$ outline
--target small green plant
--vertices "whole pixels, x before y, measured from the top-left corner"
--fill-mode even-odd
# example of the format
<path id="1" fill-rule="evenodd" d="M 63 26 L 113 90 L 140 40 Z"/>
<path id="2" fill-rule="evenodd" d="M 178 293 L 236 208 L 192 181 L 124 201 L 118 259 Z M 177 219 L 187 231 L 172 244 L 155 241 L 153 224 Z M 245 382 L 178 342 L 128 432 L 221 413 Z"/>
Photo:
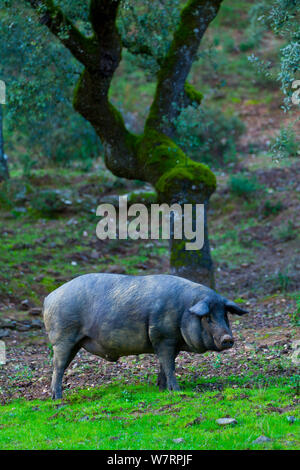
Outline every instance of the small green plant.
<path id="1" fill-rule="evenodd" d="M 4 181 L 0 184 L 0 206 L 3 208 L 12 208 L 14 204 L 13 205 L 13 200 L 11 199 L 11 195 L 9 189 L 9 183 L 10 182 Z"/>
<path id="2" fill-rule="evenodd" d="M 280 291 L 285 292 L 288 290 L 291 283 L 291 280 L 289 275 L 288 274 L 287 269 L 285 272 L 279 271 L 276 275 L 274 280 L 275 282 L 275 284 Z"/>
<path id="3" fill-rule="evenodd" d="M 244 40 L 240 43 L 239 47 L 241 52 L 245 52 L 251 49 L 258 48 L 261 42 L 262 36 L 266 29 L 266 25 L 258 19 L 265 13 L 265 6 L 264 2 L 256 2 L 250 9 L 248 14 L 248 18 L 249 22 L 244 34 Z"/>
<path id="4" fill-rule="evenodd" d="M 17 372 L 15 373 L 14 377 L 11 377 L 12 382 L 13 381 L 17 379 L 25 380 L 29 381 L 32 378 L 33 374 L 32 370 L 26 364 L 25 366 L 19 365 L 21 366 L 16 366 L 16 368 Z"/>
<path id="5" fill-rule="evenodd" d="M 128 392 L 127 390 L 123 390 L 121 393 L 123 400 L 128 403 L 132 403 L 134 401 L 134 397 L 132 393 Z"/>
<path id="6" fill-rule="evenodd" d="M 242 298 L 239 297 L 235 299 L 234 300 L 235 303 L 240 303 L 241 304 L 246 303 L 246 300 Z"/>
<path id="7" fill-rule="evenodd" d="M 51 343 L 49 343 L 47 344 L 49 351 L 49 356 L 52 360 L 54 352 L 53 351 L 53 347 Z"/>
<path id="8" fill-rule="evenodd" d="M 300 326 L 300 297 L 299 297 L 296 302 L 296 309 L 289 315 L 290 317 L 291 323 L 296 326 Z"/>
<path id="9" fill-rule="evenodd" d="M 259 184 L 254 176 L 249 177 L 243 174 L 237 174 L 232 176 L 229 182 L 230 192 L 235 195 L 243 198 L 248 200 L 252 196 L 259 191 L 262 191 L 263 186 Z"/>
<path id="10" fill-rule="evenodd" d="M 222 365 L 222 359 L 220 355 L 217 355 L 215 359 L 215 362 L 213 363 L 213 367 L 217 369 L 221 367 Z"/>
<path id="11" fill-rule="evenodd" d="M 72 203 L 69 198 L 69 194 L 63 191 L 59 190 L 45 189 L 47 190 L 40 191 L 31 199 L 30 204 L 33 209 L 38 213 L 42 215 L 50 217 L 65 211 L 67 207 L 71 205 Z"/>
<path id="12" fill-rule="evenodd" d="M 28 153 L 24 153 L 19 155 L 19 159 L 22 167 L 23 172 L 23 176 L 26 178 L 29 178 L 31 174 L 31 172 L 34 167 L 38 162 L 38 161 L 32 158 Z"/>
<path id="13" fill-rule="evenodd" d="M 295 131 L 290 127 L 280 129 L 279 135 L 273 140 L 271 149 L 273 153 L 273 157 L 276 161 L 284 158 L 288 158 L 295 157 L 299 156 L 299 139 L 296 135 Z"/>
<path id="14" fill-rule="evenodd" d="M 273 234 L 276 239 L 280 241 L 289 241 L 295 239 L 297 236 L 298 232 L 294 224 L 290 219 L 288 222 L 281 225 L 273 230 Z"/>
<path id="15" fill-rule="evenodd" d="M 269 200 L 265 201 L 265 202 L 263 206 L 263 215 L 264 217 L 268 217 L 271 215 L 277 215 L 283 208 L 281 201 L 274 202 Z"/>
<path id="16" fill-rule="evenodd" d="M 12 179 L 7 181 L 3 181 L 0 185 L 0 206 L 7 209 L 12 209 L 19 205 L 23 205 L 28 199 L 33 191 L 32 186 L 28 182 L 23 180 Z"/>
<path id="17" fill-rule="evenodd" d="M 298 395 L 300 394 L 300 375 L 294 375 L 289 378 L 289 386 L 297 396 Z"/>
<path id="18" fill-rule="evenodd" d="M 237 156 L 236 145 L 239 138 L 245 130 L 245 126 L 238 116 L 226 116 L 218 109 L 204 107 L 196 108 L 190 106 L 182 112 L 176 122 L 176 141 L 181 147 L 186 152 L 196 161 L 207 163 L 217 167 L 221 167 L 230 162 L 235 161 Z"/>
<path id="19" fill-rule="evenodd" d="M 229 53 L 233 53 L 237 51 L 237 47 L 234 38 L 226 34 L 224 34 L 223 43 L 223 47 L 225 51 Z"/>
<path id="20" fill-rule="evenodd" d="M 239 48 L 241 52 L 245 52 L 250 50 L 254 48 L 256 45 L 256 41 L 254 39 L 250 38 L 249 39 L 240 43 Z"/>

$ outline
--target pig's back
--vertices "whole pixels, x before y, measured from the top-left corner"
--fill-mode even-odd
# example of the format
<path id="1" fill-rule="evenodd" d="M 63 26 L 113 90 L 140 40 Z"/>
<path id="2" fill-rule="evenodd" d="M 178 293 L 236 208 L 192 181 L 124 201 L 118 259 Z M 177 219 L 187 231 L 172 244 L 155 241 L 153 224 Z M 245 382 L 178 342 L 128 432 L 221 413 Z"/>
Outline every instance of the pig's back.
<path id="1" fill-rule="evenodd" d="M 166 275 L 158 275 L 136 276 L 105 273 L 92 273 L 77 277 L 61 286 L 46 297 L 44 304 L 44 319 L 47 332 L 56 323 L 62 325 L 66 323 L 79 327 L 84 324 L 86 329 L 90 330 L 93 326 L 106 319 L 117 322 L 122 322 L 133 319 L 143 321 L 153 315 L 158 313 L 166 308 L 181 310 L 189 299 L 195 295 L 200 285 L 176 276 Z"/>

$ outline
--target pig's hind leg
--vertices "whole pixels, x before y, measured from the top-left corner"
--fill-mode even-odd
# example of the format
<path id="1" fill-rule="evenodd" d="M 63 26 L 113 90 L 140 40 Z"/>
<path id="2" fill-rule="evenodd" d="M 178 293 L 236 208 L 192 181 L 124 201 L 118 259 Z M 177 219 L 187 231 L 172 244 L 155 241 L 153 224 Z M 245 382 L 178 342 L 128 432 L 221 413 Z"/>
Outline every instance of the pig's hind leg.
<path id="1" fill-rule="evenodd" d="M 58 343 L 53 346 L 54 355 L 53 358 L 53 366 L 54 366 L 51 385 L 52 397 L 54 399 L 58 399 L 62 398 L 62 381 L 64 372 L 79 350 L 82 344 L 78 343 L 63 341 L 65 342 Z"/>

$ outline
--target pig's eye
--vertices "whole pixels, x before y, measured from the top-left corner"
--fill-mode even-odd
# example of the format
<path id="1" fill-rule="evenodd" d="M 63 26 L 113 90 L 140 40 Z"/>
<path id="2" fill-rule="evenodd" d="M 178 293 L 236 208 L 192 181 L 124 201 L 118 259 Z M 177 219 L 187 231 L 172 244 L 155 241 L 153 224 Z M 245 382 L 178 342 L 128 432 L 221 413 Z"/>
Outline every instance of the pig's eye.
<path id="1" fill-rule="evenodd" d="M 228 325 L 226 326 L 229 326 L 229 322 L 227 314 L 225 312 L 225 316 L 224 316 L 226 324 Z"/>

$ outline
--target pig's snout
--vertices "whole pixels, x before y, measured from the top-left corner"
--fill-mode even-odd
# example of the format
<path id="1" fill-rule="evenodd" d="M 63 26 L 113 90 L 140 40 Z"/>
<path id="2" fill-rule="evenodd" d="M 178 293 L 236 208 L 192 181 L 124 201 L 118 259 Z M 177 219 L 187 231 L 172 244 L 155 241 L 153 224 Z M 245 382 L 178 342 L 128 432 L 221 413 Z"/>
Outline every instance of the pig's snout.
<path id="1" fill-rule="evenodd" d="M 220 339 L 220 345 L 222 350 L 224 349 L 228 349 L 232 347 L 234 343 L 234 341 L 233 337 L 227 334 L 225 335 L 223 335 Z"/>

